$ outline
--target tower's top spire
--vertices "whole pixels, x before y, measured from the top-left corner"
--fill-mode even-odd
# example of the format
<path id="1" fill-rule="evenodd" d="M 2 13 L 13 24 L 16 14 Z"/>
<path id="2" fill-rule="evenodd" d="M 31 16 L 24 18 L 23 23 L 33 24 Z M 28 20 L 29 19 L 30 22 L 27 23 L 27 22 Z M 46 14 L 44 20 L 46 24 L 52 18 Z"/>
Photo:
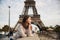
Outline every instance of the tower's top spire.
<path id="1" fill-rule="evenodd" d="M 35 6 L 35 1 L 33 0 L 25 0 L 24 4 L 25 2 L 25 6 L 26 6 L 30 7 Z"/>
<path id="2" fill-rule="evenodd" d="M 28 1 L 35 1 L 33 0 L 25 0 Z"/>

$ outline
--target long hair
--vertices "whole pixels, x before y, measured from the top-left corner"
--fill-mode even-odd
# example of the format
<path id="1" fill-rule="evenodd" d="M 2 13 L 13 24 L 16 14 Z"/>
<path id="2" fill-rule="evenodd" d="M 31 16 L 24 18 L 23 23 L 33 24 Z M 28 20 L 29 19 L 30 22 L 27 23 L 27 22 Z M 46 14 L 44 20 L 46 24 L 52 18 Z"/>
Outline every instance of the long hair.
<path id="1" fill-rule="evenodd" d="M 28 29 L 29 27 L 29 24 L 26 28 L 25 26 L 27 26 L 25 24 L 26 20 L 31 16 L 28 15 L 26 15 L 23 17 L 22 24 L 25 29 Z M 31 31 L 32 29 L 32 27 L 30 27 Z"/>
<path id="2" fill-rule="evenodd" d="M 26 20 L 31 16 L 28 15 L 26 15 L 23 17 L 22 24 L 26 22 Z"/>

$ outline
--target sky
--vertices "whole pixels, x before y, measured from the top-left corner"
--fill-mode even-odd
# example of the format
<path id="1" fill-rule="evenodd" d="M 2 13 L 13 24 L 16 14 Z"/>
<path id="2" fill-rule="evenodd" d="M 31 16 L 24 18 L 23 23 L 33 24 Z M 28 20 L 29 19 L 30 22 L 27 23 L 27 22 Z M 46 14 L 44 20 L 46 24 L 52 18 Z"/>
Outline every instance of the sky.
<path id="1" fill-rule="evenodd" d="M 50 26 L 50 25 L 54 26 L 58 24 L 59 26 L 60 24 L 60 0 L 35 0 L 36 2 L 36 7 L 39 15 L 40 14 L 41 15 L 40 19 L 41 19 L 45 26 Z M 23 13 L 24 3 L 25 0 L 0 0 L 0 27 L 1 29 L 4 25 L 8 25 L 9 14 L 9 10 L 8 6 L 11 6 L 10 11 L 10 15 L 11 13 L 10 18 L 10 26 L 13 27 L 15 26 L 19 18 L 19 14 L 20 15 Z M 29 14 L 33 14 L 33 12 L 31 8 L 29 10 Z"/>

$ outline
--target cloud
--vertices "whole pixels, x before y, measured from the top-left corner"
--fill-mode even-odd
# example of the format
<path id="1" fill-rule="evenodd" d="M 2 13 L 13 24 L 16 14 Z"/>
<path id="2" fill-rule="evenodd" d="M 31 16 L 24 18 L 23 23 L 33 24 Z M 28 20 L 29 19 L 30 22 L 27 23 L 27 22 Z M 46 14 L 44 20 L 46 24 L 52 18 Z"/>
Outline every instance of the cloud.
<path id="1" fill-rule="evenodd" d="M 10 5 L 11 6 L 10 11 L 10 13 L 11 15 L 10 14 L 11 18 L 10 16 L 11 20 L 10 19 L 11 23 L 11 26 L 13 23 L 13 27 L 15 25 L 18 19 L 20 14 L 21 14 L 23 8 L 22 4 L 23 6 L 23 4 L 22 0 L 19 2 L 19 0 L 15 1 L 17 0 L 6 0 L 5 2 L 0 5 L 0 17 L 1 21 L 0 19 L 0 25 L 2 25 L 2 26 L 6 24 L 8 24 L 8 20 L 9 16 L 8 18 L 9 14 L 9 10 L 8 6 Z M 10 3 L 11 1 L 11 5 Z"/>
<path id="2" fill-rule="evenodd" d="M 40 7 L 45 7 L 47 4 L 44 2 L 38 2 L 36 3 L 37 5 L 35 6 Z"/>
<path id="3" fill-rule="evenodd" d="M 60 1 L 56 0 L 35 0 L 36 2 L 36 7 L 39 15 L 40 14 L 41 15 L 41 19 L 46 26 L 53 25 L 53 26 L 57 24 L 60 24 L 60 20 L 59 22 L 60 18 L 60 8 L 59 4 L 60 6 Z M 8 6 L 10 5 L 11 7 L 10 10 L 11 18 L 10 22 L 11 20 L 11 26 L 14 27 L 14 26 L 18 20 L 19 19 L 19 15 L 21 15 L 23 11 L 24 5 L 24 1 L 26 0 L 1 0 L 0 3 L 1 1 L 0 6 L 0 25 L 2 26 L 6 24 L 8 24 L 8 18 L 9 10 Z M 31 13 L 32 15 L 32 9 L 30 9 L 29 11 L 29 15 Z"/>

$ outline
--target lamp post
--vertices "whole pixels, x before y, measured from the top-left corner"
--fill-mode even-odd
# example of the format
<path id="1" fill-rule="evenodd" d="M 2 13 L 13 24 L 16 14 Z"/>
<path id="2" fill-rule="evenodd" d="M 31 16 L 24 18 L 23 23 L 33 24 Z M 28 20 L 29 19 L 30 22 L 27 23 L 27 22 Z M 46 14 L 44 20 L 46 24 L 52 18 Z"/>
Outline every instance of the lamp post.
<path id="1" fill-rule="evenodd" d="M 8 20 L 9 29 L 10 31 L 10 8 L 12 7 L 8 6 L 9 10 L 9 22 Z"/>

